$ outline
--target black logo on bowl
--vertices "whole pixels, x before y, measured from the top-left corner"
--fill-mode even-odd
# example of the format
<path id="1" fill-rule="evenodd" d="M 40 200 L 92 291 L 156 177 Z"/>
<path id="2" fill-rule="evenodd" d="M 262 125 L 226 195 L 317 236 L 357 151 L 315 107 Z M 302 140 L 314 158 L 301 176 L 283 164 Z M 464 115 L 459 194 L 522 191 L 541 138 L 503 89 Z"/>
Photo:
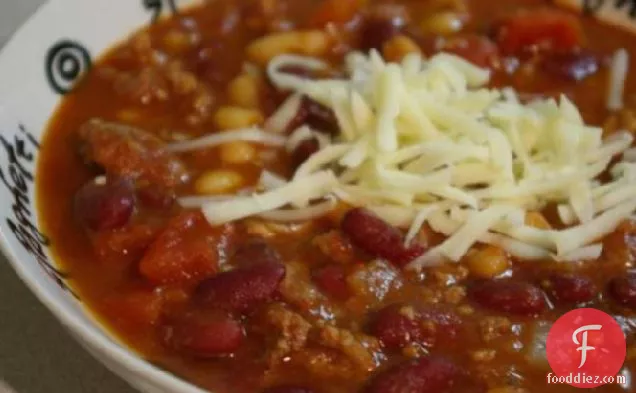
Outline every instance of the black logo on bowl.
<path id="1" fill-rule="evenodd" d="M 68 40 L 63 40 L 50 48 L 47 54 L 45 67 L 48 81 L 52 89 L 59 94 L 63 95 L 71 92 L 78 81 L 92 66 L 91 57 L 87 49 L 80 44 L 76 42 Z"/>
<path id="2" fill-rule="evenodd" d="M 174 0 L 142 0 L 143 7 L 153 13 L 152 19 L 152 23 L 155 23 L 159 19 L 163 12 L 164 8 L 164 2 L 165 4 L 173 15 L 177 15 L 177 8 Z"/>
<path id="3" fill-rule="evenodd" d="M 34 214 L 31 209 L 30 191 L 34 182 L 34 176 L 31 168 L 34 162 L 34 151 L 39 149 L 39 142 L 20 124 L 18 128 L 20 133 L 15 133 L 13 141 L 4 136 L 9 133 L 4 132 L 0 133 L 0 143 L 6 154 L 6 162 L 0 168 L 0 180 L 12 196 L 12 215 L 6 218 L 6 223 L 18 242 L 23 246 L 25 250 L 35 258 L 37 262 L 52 279 L 63 289 L 77 297 L 64 281 L 68 276 L 54 266 L 45 253 L 45 249 L 49 244 L 49 239 L 36 227 Z"/>
<path id="4" fill-rule="evenodd" d="M 636 0 L 583 0 L 583 8 L 584 12 L 589 14 L 593 14 L 601 10 L 608 3 L 619 12 L 623 12 L 627 11 L 629 16 L 633 19 L 636 19 Z"/>

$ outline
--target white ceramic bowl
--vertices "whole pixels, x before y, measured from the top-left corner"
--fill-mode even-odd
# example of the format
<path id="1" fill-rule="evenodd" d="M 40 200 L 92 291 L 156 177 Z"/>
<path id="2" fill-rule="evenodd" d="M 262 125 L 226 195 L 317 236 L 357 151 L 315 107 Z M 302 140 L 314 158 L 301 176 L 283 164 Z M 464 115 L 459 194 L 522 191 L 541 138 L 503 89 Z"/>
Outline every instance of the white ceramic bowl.
<path id="1" fill-rule="evenodd" d="M 47 249 L 47 239 L 37 228 L 37 211 L 35 203 L 34 178 L 38 153 L 38 144 L 47 128 L 47 123 L 65 94 L 69 92 L 74 82 L 100 54 L 132 32 L 160 17 L 189 5 L 194 1 L 162 0 L 50 0 L 20 29 L 0 54 L 0 246 L 14 268 L 25 283 L 84 347 L 107 367 L 141 391 L 151 393 L 199 393 L 203 391 L 151 365 L 126 348 L 100 326 L 67 287 L 63 273 L 58 271 Z"/>

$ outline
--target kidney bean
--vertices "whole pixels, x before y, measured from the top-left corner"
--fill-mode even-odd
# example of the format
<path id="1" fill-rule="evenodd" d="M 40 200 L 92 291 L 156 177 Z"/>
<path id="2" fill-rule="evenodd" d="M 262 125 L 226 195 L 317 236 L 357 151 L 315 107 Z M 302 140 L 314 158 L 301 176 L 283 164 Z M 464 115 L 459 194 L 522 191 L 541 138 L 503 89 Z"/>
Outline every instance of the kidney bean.
<path id="1" fill-rule="evenodd" d="M 425 357 L 414 361 L 400 364 L 380 374 L 373 379 L 370 385 L 366 390 L 366 393 L 441 393 L 448 392 L 462 375 L 461 369 L 456 365 L 447 359 L 439 357 Z"/>
<path id="2" fill-rule="evenodd" d="M 535 315 L 541 313 L 546 307 L 546 302 L 542 291 L 537 287 L 528 283 L 505 280 L 485 280 L 476 282 L 469 288 L 469 297 L 480 305 L 487 308 L 497 311 L 521 315 Z"/>
<path id="3" fill-rule="evenodd" d="M 309 138 L 311 139 L 306 139 L 299 143 L 293 151 L 291 157 L 292 165 L 296 168 L 303 164 L 306 160 L 320 149 L 319 142 L 316 138 Z"/>
<path id="4" fill-rule="evenodd" d="M 381 50 L 383 44 L 390 39 L 399 34 L 407 24 L 407 14 L 404 7 L 396 5 L 385 5 L 374 7 L 364 20 L 361 31 L 361 41 L 360 46 L 362 50 L 367 51 L 374 49 Z"/>
<path id="5" fill-rule="evenodd" d="M 128 223 L 133 213 L 135 205 L 135 199 L 132 184 L 131 182 L 123 179 L 108 179 L 104 184 L 93 181 L 86 184 L 79 190 L 75 196 L 74 206 L 76 216 L 90 229 L 96 231 L 103 231 L 115 229 L 123 227 Z"/>
<path id="6" fill-rule="evenodd" d="M 236 251 L 232 257 L 232 262 L 238 266 L 247 266 L 264 263 L 270 263 L 275 264 L 281 262 L 281 258 L 278 252 L 263 240 L 259 239 L 255 239 L 240 246 Z"/>
<path id="7" fill-rule="evenodd" d="M 339 132 L 338 121 L 333 111 L 329 108 L 306 96 L 302 96 L 298 111 L 287 127 L 288 131 L 292 131 L 304 124 L 308 125 L 317 131 L 325 133 L 334 136 Z"/>
<path id="8" fill-rule="evenodd" d="M 636 272 L 628 272 L 626 275 L 612 279 L 608 285 L 608 291 L 610 295 L 618 304 L 634 309 L 636 309 Z"/>
<path id="9" fill-rule="evenodd" d="M 201 283 L 197 289 L 196 294 L 203 304 L 208 306 L 217 307 L 239 312 L 246 312 L 260 304 L 269 301 L 274 295 L 286 272 L 285 265 L 281 263 L 261 263 L 237 268 L 233 270 L 221 273 Z"/>
<path id="10" fill-rule="evenodd" d="M 266 389 L 263 393 L 313 393 L 315 392 L 311 389 L 302 387 L 294 386 L 281 386 L 279 387 L 275 387 Z"/>
<path id="11" fill-rule="evenodd" d="M 331 109 L 305 96 L 304 95 L 301 105 L 301 110 L 306 111 L 307 115 L 305 122 L 313 128 L 319 131 L 325 132 L 331 135 L 336 135 L 339 130 L 337 118 Z"/>
<path id="12" fill-rule="evenodd" d="M 315 271 L 313 277 L 314 280 L 320 289 L 335 298 L 341 300 L 345 300 L 351 296 L 351 292 L 347 283 L 345 269 L 339 265 L 329 265 Z"/>
<path id="13" fill-rule="evenodd" d="M 557 301 L 565 303 L 583 303 L 593 300 L 597 293 L 597 290 L 593 282 L 589 278 L 573 274 L 561 273 L 552 275 L 547 279 L 548 287 L 548 291 Z"/>
<path id="14" fill-rule="evenodd" d="M 341 223 L 341 229 L 347 235 L 354 245 L 376 256 L 386 259 L 399 267 L 404 266 L 424 252 L 424 248 L 417 244 L 405 247 L 403 237 L 399 230 L 385 222 L 369 210 L 362 208 L 355 208 L 346 213 Z"/>
<path id="15" fill-rule="evenodd" d="M 597 57 L 590 53 L 584 52 L 574 52 L 570 52 L 549 54 L 542 60 L 541 65 L 544 70 L 554 76 L 567 80 L 576 81 L 580 81 L 596 73 L 599 69 L 599 61 Z"/>
<path id="16" fill-rule="evenodd" d="M 400 304 L 393 304 L 382 309 L 376 314 L 371 326 L 371 332 L 382 341 L 383 345 L 388 348 L 400 348 L 414 342 L 427 346 L 432 346 L 441 340 L 451 341 L 457 336 L 462 320 L 452 311 L 429 307 L 417 307 Z"/>
<path id="17" fill-rule="evenodd" d="M 243 328 L 239 322 L 227 314 L 221 311 L 215 310 L 205 314 L 198 313 L 196 314 L 190 314 L 170 325 L 166 329 L 164 339 L 166 345 L 181 351 L 197 357 L 213 357 L 231 354 L 239 348 L 244 338 L 244 332 Z"/>

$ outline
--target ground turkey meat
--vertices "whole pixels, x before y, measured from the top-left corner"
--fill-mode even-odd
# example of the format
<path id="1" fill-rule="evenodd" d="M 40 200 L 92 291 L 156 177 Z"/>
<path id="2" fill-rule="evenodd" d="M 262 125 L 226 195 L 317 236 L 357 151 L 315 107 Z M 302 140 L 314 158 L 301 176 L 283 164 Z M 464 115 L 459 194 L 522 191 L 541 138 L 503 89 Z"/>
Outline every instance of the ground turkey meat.
<path id="1" fill-rule="evenodd" d="M 82 126 L 79 133 L 83 144 L 83 152 L 86 159 L 99 165 L 110 175 L 128 178 L 168 188 L 172 188 L 188 180 L 188 175 L 185 165 L 174 155 L 164 150 L 165 144 L 162 140 L 150 133 L 143 130 L 115 123 L 109 123 L 99 119 L 92 119 Z"/>
<path id="2" fill-rule="evenodd" d="M 367 371 L 372 371 L 377 366 L 374 358 L 374 353 L 379 351 L 380 345 L 376 338 L 354 333 L 345 329 L 341 329 L 331 326 L 326 326 L 319 331 L 319 343 L 326 347 L 338 350 L 351 360 L 352 363 L 362 370 Z"/>
<path id="3" fill-rule="evenodd" d="M 268 355 L 268 364 L 272 367 L 281 363 L 284 357 L 303 348 L 306 345 L 312 325 L 299 314 L 290 310 L 284 305 L 279 303 L 275 303 L 267 307 L 262 316 L 261 321 L 264 327 L 264 332 L 267 338 L 275 337 L 273 341 L 273 348 Z M 275 334 L 271 335 L 271 330 L 275 330 Z"/>

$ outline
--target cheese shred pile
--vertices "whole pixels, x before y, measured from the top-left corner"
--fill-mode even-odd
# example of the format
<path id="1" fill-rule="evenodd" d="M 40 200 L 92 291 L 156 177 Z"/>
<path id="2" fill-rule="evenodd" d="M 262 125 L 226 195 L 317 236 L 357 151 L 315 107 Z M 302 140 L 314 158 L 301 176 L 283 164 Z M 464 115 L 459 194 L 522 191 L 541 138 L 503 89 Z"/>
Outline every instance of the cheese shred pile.
<path id="1" fill-rule="evenodd" d="M 290 55 L 279 56 L 268 65 L 268 76 L 278 88 L 294 92 L 286 107 L 298 106 L 298 97 L 305 95 L 333 110 L 341 131 L 335 140 L 321 139 L 321 148 L 298 168 L 293 178 L 261 193 L 205 203 L 201 209 L 212 224 L 219 224 L 288 207 L 310 211 L 312 201 L 335 198 L 353 205 L 367 207 L 390 223 L 408 229 L 407 242 L 411 241 L 424 224 L 447 236 L 446 240 L 412 262 L 408 268 L 417 269 L 447 261 L 459 261 L 476 242 L 495 245 L 520 258 L 571 261 L 597 258 L 602 250 L 599 240 L 636 211 L 636 164 L 627 159 L 616 162 L 633 143 L 630 133 L 619 132 L 606 139 L 602 139 L 602 128 L 585 125 L 577 107 L 565 97 L 522 103 L 513 88 L 491 89 L 489 71 L 475 66 L 459 57 L 443 53 L 427 59 L 415 54 L 409 55 L 400 63 L 386 63 L 376 51 L 369 54 L 353 53 L 346 58 L 347 79 L 311 80 L 283 72 L 292 65 L 318 71 L 329 66 L 316 59 Z M 557 205 L 561 220 L 570 226 L 564 230 L 543 230 L 525 224 L 526 213 L 539 210 L 549 204 Z M 304 125 L 290 135 L 292 145 L 319 132 Z M 269 139 L 253 132 L 245 137 L 279 143 L 278 134 Z M 612 177 L 609 182 L 598 182 L 599 175 L 608 171 Z M 270 124 L 281 124 L 286 110 L 280 112 Z"/>

